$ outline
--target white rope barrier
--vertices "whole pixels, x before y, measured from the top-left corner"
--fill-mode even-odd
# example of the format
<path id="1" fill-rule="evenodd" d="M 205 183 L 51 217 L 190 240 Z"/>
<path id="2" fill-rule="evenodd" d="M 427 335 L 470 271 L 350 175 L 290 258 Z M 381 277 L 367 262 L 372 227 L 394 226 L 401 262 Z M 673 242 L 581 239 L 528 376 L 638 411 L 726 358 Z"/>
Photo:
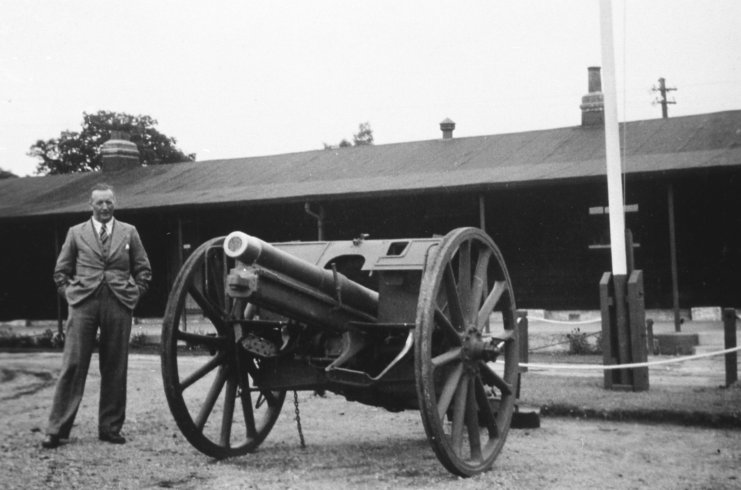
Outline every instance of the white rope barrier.
<path id="1" fill-rule="evenodd" d="M 518 366 L 536 369 L 551 369 L 574 370 L 604 370 L 627 369 L 677 363 L 688 361 L 696 359 L 722 355 L 741 350 L 741 346 L 736 347 L 715 352 L 694 355 L 665 360 L 649 362 L 615 365 L 579 364 L 550 364 L 528 363 L 520 363 Z"/>
<path id="2" fill-rule="evenodd" d="M 548 319 L 537 317 L 527 317 L 528 321 L 530 322 L 534 321 L 538 321 L 548 323 L 558 324 L 577 325 L 591 324 L 594 323 L 601 322 L 601 318 L 591 319 L 592 320 L 574 321 L 563 321 Z"/>

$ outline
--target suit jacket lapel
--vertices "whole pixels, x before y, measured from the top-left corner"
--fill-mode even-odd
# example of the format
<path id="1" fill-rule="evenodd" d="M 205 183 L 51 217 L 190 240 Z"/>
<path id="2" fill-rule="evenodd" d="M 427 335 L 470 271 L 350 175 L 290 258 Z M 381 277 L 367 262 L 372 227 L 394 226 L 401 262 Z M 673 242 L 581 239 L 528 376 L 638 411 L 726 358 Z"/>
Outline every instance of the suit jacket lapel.
<path id="1" fill-rule="evenodd" d="M 82 231 L 82 238 L 99 256 L 103 257 L 103 255 L 99 240 L 91 220 L 88 220 L 84 225 Z"/>
<path id="2" fill-rule="evenodd" d="M 125 237 L 122 228 L 118 222 L 114 221 L 113 226 L 111 241 L 110 251 L 109 252 L 110 256 L 113 256 L 116 251 L 119 247 L 123 241 Z"/>

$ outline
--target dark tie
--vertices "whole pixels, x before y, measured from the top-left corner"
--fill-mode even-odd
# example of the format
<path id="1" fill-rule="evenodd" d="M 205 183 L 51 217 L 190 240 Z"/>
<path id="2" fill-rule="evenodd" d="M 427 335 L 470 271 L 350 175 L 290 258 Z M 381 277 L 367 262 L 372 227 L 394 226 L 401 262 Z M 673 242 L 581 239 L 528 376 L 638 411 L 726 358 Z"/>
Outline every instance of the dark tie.
<path id="1" fill-rule="evenodd" d="M 106 243 L 107 245 L 108 235 L 107 230 L 105 224 L 101 226 L 100 236 L 101 244 L 105 247 Z"/>

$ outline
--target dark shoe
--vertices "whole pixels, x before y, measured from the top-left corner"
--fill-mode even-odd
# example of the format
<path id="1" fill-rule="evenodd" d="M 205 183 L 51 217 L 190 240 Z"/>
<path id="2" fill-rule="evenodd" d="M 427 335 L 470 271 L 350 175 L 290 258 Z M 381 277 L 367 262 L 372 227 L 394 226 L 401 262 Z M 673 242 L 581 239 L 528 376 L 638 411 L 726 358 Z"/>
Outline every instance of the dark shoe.
<path id="1" fill-rule="evenodd" d="M 126 444 L 126 438 L 117 433 L 101 433 L 98 438 L 102 441 L 114 444 Z"/>
<path id="2" fill-rule="evenodd" d="M 48 449 L 52 449 L 57 448 L 60 444 L 60 439 L 58 435 L 47 434 L 42 442 L 42 447 Z"/>

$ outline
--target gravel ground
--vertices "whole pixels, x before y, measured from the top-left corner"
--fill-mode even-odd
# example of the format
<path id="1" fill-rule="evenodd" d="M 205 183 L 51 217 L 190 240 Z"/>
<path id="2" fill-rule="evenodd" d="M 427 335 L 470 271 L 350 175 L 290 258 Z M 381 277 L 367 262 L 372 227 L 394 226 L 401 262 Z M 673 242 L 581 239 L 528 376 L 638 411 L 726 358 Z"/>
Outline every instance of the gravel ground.
<path id="1" fill-rule="evenodd" d="M 61 353 L 0 354 L 0 487 L 9 489 L 54 488 L 304 489 L 385 488 L 469 489 L 490 488 L 527 489 L 621 489 L 632 488 L 673 489 L 741 489 L 741 431 L 543 417 L 541 429 L 511 430 L 506 444 L 492 471 L 465 481 L 451 475 L 439 464 L 427 442 L 418 412 L 391 413 L 344 400 L 331 394 L 323 398 L 300 392 L 301 419 L 307 447 L 301 450 L 290 396 L 275 427 L 256 454 L 218 462 L 194 450 L 180 434 L 165 402 L 158 356 L 134 354 L 130 357 L 128 418 L 123 430 L 129 442 L 121 447 L 97 441 L 97 407 L 100 379 L 94 367 L 89 377 L 85 396 L 70 441 L 54 451 L 39 448 L 50 406 L 54 380 L 61 362 Z"/>

